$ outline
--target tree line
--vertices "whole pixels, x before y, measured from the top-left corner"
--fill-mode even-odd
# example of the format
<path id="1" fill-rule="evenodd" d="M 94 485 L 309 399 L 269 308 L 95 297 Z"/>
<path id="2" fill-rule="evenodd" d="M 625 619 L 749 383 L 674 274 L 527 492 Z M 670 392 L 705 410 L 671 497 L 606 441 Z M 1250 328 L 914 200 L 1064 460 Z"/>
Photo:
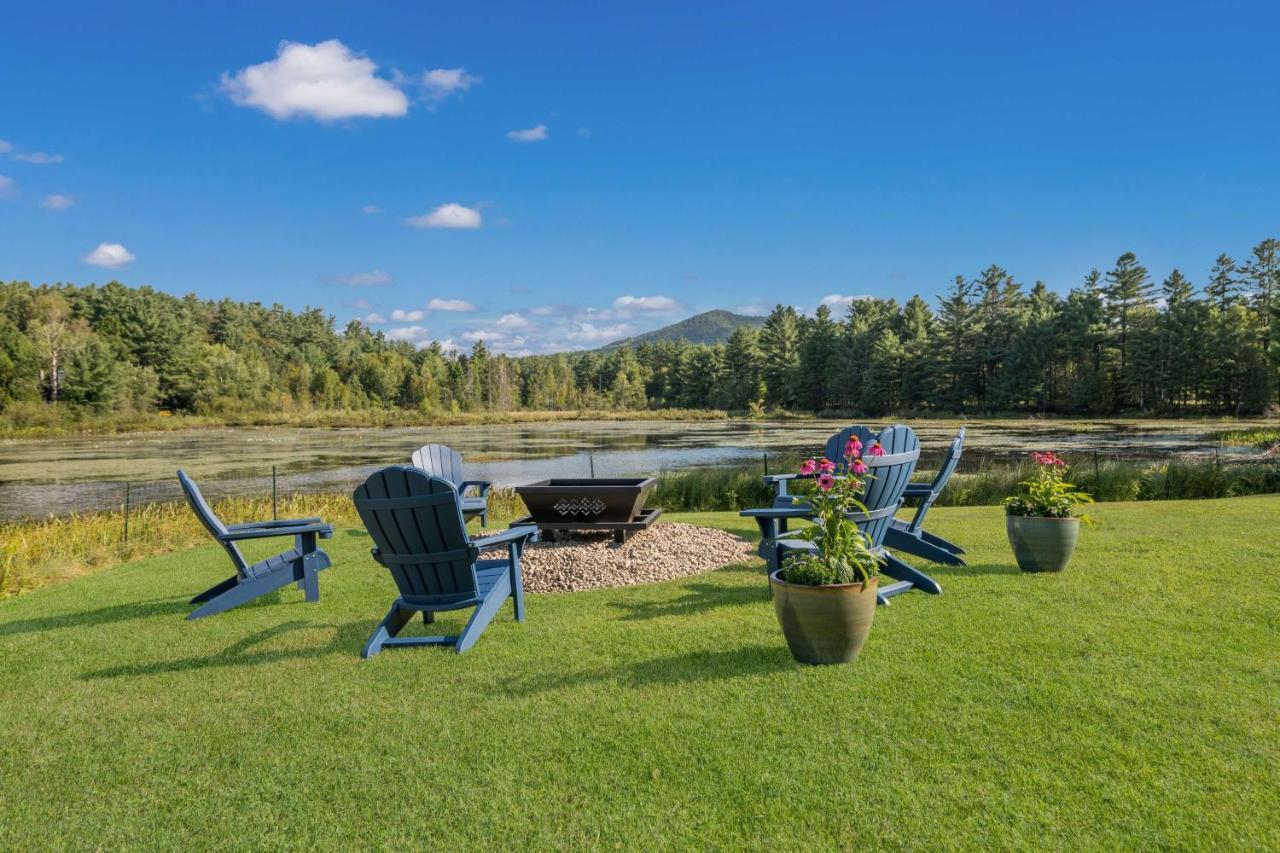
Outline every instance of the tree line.
<path id="1" fill-rule="evenodd" d="M 1200 286 L 1175 268 L 1158 284 L 1133 253 L 1124 253 L 1106 273 L 1095 269 L 1063 297 L 1038 280 L 1028 287 L 995 264 L 973 277 L 957 276 L 933 308 L 925 299 L 854 299 L 842 318 L 823 305 L 811 317 L 779 304 L 761 328 L 740 327 L 722 344 L 655 343 L 609 350 L 520 357 L 495 354 L 480 340 L 466 353 L 445 352 L 437 343 L 419 349 L 352 320 L 341 330 L 320 310 L 173 296 L 144 286 L 0 283 L 0 409 L 40 405 L 101 412 L 173 411 L 212 414 L 267 410 L 395 408 L 423 412 L 678 408 L 713 408 L 741 412 L 969 413 L 1046 413 L 1108 415 L 1124 413 L 1259 413 L 1276 404 L 1280 378 L 1280 240 L 1261 241 L 1242 263 L 1220 254 Z"/>

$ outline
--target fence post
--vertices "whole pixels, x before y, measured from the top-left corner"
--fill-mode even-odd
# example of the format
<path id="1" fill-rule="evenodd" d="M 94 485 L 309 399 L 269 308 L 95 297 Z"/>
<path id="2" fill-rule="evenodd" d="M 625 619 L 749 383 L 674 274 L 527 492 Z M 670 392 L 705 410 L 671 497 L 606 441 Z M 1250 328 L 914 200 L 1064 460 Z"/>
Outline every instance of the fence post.
<path id="1" fill-rule="evenodd" d="M 1097 449 L 1094 449 L 1092 453 L 1093 457 L 1093 463 L 1095 479 L 1095 484 L 1099 477 L 1099 453 Z"/>
<path id="2" fill-rule="evenodd" d="M 768 456 L 767 450 L 763 452 L 763 472 L 765 477 L 769 477 Z"/>
<path id="3" fill-rule="evenodd" d="M 595 480 L 594 462 L 594 458 L 593 454 L 589 454 L 589 462 L 590 478 Z"/>
<path id="4" fill-rule="evenodd" d="M 125 486 L 124 509 L 124 522 L 123 540 L 126 545 L 129 540 L 129 521 L 131 497 L 131 485 L 127 480 Z"/>
<path id="5" fill-rule="evenodd" d="M 273 520 L 278 520 L 277 499 L 277 466 L 273 464 L 272 467 L 272 516 Z"/>

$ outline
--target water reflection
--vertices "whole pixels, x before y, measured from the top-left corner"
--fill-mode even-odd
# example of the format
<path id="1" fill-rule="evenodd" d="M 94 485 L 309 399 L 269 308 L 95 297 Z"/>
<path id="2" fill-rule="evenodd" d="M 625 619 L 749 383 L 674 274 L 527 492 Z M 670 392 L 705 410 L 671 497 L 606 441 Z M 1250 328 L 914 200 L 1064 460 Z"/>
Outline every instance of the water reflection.
<path id="1" fill-rule="evenodd" d="M 847 422 L 828 420 L 784 422 L 742 421 L 665 421 L 569 422 L 453 427 L 371 429 L 266 429 L 244 428 L 0 442 L 0 519 L 116 507 L 123 501 L 123 481 L 130 481 L 134 500 L 178 499 L 172 472 L 181 466 L 208 485 L 211 496 L 269 493 L 271 466 L 277 466 L 281 491 L 349 488 L 382 465 L 404 462 L 419 445 L 436 442 L 452 445 L 466 456 L 469 476 L 509 485 L 557 476 L 587 476 L 593 468 L 600 477 L 648 474 L 691 467 L 762 461 L 764 455 L 811 453 Z M 992 422 L 970 421 L 966 454 L 969 464 L 1037 448 L 1132 458 L 1155 458 L 1216 451 L 1205 436 L 1226 423 L 1117 421 L 1074 423 L 1046 421 Z M 914 424 L 928 453 L 943 449 L 960 423 L 922 421 Z"/>

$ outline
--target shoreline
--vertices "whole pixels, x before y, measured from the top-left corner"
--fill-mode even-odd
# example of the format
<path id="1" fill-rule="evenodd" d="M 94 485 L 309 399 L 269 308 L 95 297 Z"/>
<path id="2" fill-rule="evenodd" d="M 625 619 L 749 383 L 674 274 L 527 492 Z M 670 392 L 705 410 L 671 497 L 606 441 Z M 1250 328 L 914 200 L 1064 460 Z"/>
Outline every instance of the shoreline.
<path id="1" fill-rule="evenodd" d="M 606 410 L 586 409 L 557 411 L 529 410 L 424 414 L 399 410 L 314 410 L 303 412 L 270 412 L 223 415 L 157 414 L 122 416 L 105 415 L 93 422 L 55 424 L 51 422 L 0 426 L 0 442 L 9 442 L 174 433 L 225 429 L 334 430 L 459 427 L 547 423 L 594 422 L 791 422 L 799 423 L 834 420 L 893 422 L 967 423 L 988 425 L 1011 424 L 1079 425 L 1083 427 L 1112 424 L 1174 425 L 1198 423 L 1245 427 L 1261 427 L 1275 424 L 1275 419 L 1204 414 L 1182 416 L 1133 414 L 1105 417 L 1047 414 L 1007 415 L 962 415 L 942 413 L 885 415 L 876 417 L 840 412 L 803 413 L 772 411 L 757 414 L 705 409 Z M 63 417 L 54 410 L 52 417 Z"/>

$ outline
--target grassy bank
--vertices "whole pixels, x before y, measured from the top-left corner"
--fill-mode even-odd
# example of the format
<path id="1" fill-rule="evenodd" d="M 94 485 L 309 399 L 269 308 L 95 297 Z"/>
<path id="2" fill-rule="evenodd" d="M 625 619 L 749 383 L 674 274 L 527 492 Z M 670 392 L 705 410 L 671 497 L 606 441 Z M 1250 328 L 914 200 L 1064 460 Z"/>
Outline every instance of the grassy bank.
<path id="1" fill-rule="evenodd" d="M 0 597 L 48 585 L 146 555 L 163 553 L 205 542 L 208 537 L 184 503 L 142 505 L 131 510 L 128 542 L 124 542 L 124 519 L 120 512 L 85 513 L 58 518 L 0 525 Z M 1280 493 L 1280 463 L 1224 464 L 1206 461 L 1139 464 L 1108 461 L 1072 470 L 1071 479 L 1102 502 L 1204 499 Z M 774 494 L 763 484 L 760 465 L 687 470 L 660 475 L 650 503 L 671 512 L 733 511 L 770 504 Z M 994 466 L 955 475 L 937 503 L 941 506 L 996 506 L 1031 474 L 1031 467 Z M 335 524 L 357 525 L 358 521 L 347 493 L 283 496 L 279 508 L 280 517 L 319 516 Z M 268 498 L 232 498 L 216 503 L 216 512 L 229 523 L 271 518 L 271 504 Z M 500 527 L 526 511 L 513 489 L 497 488 L 490 493 L 490 527 Z M 771 456 L 771 471 L 794 470 L 799 460 Z M 928 481 L 933 472 L 921 470 L 916 479 Z M 801 492 L 812 486 L 797 484 L 792 489 Z"/>
<path id="2" fill-rule="evenodd" d="M 1245 428 L 1217 431 L 1212 437 L 1223 445 L 1262 448 L 1269 448 L 1275 445 L 1280 445 L 1280 426 L 1259 426 Z"/>
<path id="3" fill-rule="evenodd" d="M 1280 492 L 1280 463 L 1226 463 L 1208 460 L 1141 463 L 1106 461 L 1071 469 L 1070 479 L 1101 502 L 1220 498 Z M 754 465 L 735 468 L 693 469 L 660 476 L 654 504 L 680 511 L 727 511 L 769 504 L 773 495 L 762 483 L 762 466 Z M 936 505 L 979 506 L 998 504 L 1032 473 L 1031 465 L 993 465 L 955 474 Z M 771 456 L 770 469 L 777 472 L 797 469 L 800 460 Z M 934 471 L 918 471 L 915 480 L 927 481 L 933 478 Z M 812 486 L 795 484 L 792 491 L 801 491 Z"/>
<path id="4" fill-rule="evenodd" d="M 795 665 L 781 640 L 758 562 L 652 586 L 530 597 L 524 625 L 503 609 L 472 653 L 396 649 L 362 662 L 358 650 L 393 596 L 393 583 L 368 557 L 368 536 L 348 529 L 327 544 L 335 565 L 321 575 L 322 601 L 307 606 L 296 589 L 202 622 L 186 623 L 187 597 L 227 575 L 227 560 L 214 545 L 136 562 L 0 603 L 0 809 L 0 846 L 6 849 L 129 848 L 377 849 L 429 844 L 440 849 L 578 848 L 697 849 L 889 847 L 911 849 L 1273 849 L 1280 845 L 1275 767 L 1280 758 L 1280 633 L 1275 541 L 1256 532 L 1280 526 L 1280 497 L 1180 503 L 1102 505 L 1067 572 L 1024 576 L 1014 567 L 999 518 L 984 508 L 938 510 L 935 529 L 970 549 L 968 568 L 932 568 L 945 594 L 910 593 L 879 610 L 864 654 L 854 665 L 816 668 Z M 681 518 L 750 535 L 753 525 L 722 513 Z M 1205 567 L 1224 565 L 1232 572 L 1206 606 Z M 440 629 L 456 630 L 466 615 L 448 615 Z"/>
<path id="5" fill-rule="evenodd" d="M 85 410 L 36 404 L 14 404 L 0 414 L 0 438 L 50 438 L 75 435 L 103 435 L 153 431 L 172 431 L 226 427 L 349 428 L 471 426 L 584 420 L 603 421 L 678 420 L 682 421 L 723 420 L 729 416 L 725 411 L 698 409 L 524 411 L 492 412 L 420 412 L 398 409 L 273 411 L 251 411 L 212 415 L 153 413 L 94 414 Z"/>
<path id="6" fill-rule="evenodd" d="M 0 597 L 20 593 L 89 573 L 132 559 L 187 548 L 210 541 L 208 536 L 185 503 L 155 503 L 131 508 L 127 543 L 125 539 L 124 518 L 121 512 L 88 513 L 35 521 L 0 524 Z M 349 494 L 288 495 L 279 501 L 278 514 L 281 518 L 318 516 L 336 525 L 359 525 Z M 231 498 L 215 502 L 215 512 L 228 524 L 272 518 L 270 498 Z M 503 525 L 524 509 L 517 495 L 510 489 L 494 489 L 490 495 L 490 526 Z"/>

